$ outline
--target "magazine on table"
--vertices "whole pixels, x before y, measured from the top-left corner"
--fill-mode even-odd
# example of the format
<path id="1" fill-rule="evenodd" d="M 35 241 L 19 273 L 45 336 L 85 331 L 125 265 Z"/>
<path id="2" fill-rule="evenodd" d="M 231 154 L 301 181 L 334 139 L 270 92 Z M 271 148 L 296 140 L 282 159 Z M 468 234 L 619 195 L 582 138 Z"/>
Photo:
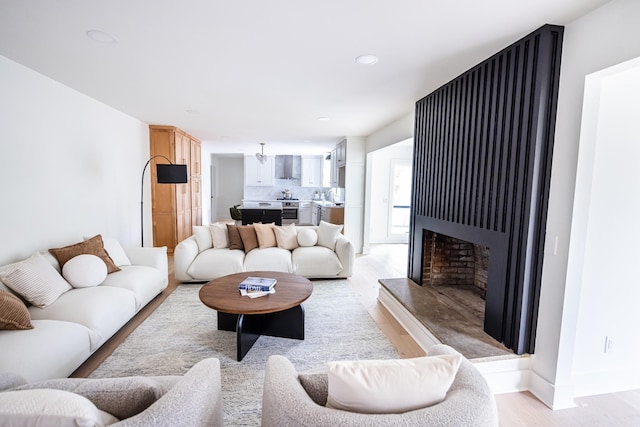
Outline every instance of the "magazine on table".
<path id="1" fill-rule="evenodd" d="M 273 278 L 253 277 L 248 277 L 239 284 L 239 290 L 256 291 L 271 291 L 276 286 L 277 280 Z"/>
<path id="2" fill-rule="evenodd" d="M 240 289 L 240 292 L 241 296 L 247 296 L 251 298 L 256 298 L 266 296 L 272 294 L 273 294 L 277 291 L 274 289 L 272 289 L 268 291 L 254 291 L 242 289 Z"/>

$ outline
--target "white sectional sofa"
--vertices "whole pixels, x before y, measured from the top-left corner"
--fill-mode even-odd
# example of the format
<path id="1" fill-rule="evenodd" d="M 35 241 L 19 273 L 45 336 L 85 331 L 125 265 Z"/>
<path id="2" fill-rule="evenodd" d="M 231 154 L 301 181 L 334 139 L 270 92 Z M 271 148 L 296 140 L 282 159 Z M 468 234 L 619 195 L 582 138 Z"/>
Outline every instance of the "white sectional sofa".
<path id="1" fill-rule="evenodd" d="M 167 287 L 168 279 L 166 247 L 156 248 L 135 248 L 124 250 L 115 239 L 105 239 L 104 247 L 119 270 L 108 274 L 99 284 L 77 283 L 79 275 L 92 276 L 85 270 L 76 270 L 75 287 L 70 286 L 50 304 L 42 308 L 24 301 L 24 296 L 15 290 L 15 283 L 9 282 L 7 274 L 22 269 L 22 274 L 38 262 L 41 268 L 47 269 L 42 260 L 53 267 L 44 274 L 36 271 L 37 278 L 49 277 L 51 282 L 66 284 L 67 274 L 64 278 L 58 260 L 47 252 L 35 254 L 27 260 L 0 267 L 0 301 L 5 301 L 4 308 L 0 307 L 0 338 L 0 372 L 12 372 L 20 375 L 30 382 L 69 376 L 93 353 L 124 325 L 142 308 Z M 9 330 L 13 321 L 6 318 L 11 310 L 11 303 L 16 310 L 14 295 L 22 299 L 28 311 L 21 314 L 29 320 L 34 328 Z M 71 271 L 71 260 L 65 264 L 65 272 Z"/>
<path id="2" fill-rule="evenodd" d="M 183 282 L 199 282 L 208 281 L 230 274 L 252 271 L 275 271 L 292 273 L 309 278 L 345 278 L 351 276 L 355 259 L 355 250 L 353 245 L 341 232 L 342 226 L 323 222 L 318 226 L 275 226 L 271 224 L 254 224 L 247 226 L 235 226 L 243 233 L 244 248 L 236 249 L 233 236 L 228 233 L 233 230 L 234 225 L 219 223 L 194 228 L 194 234 L 177 245 L 174 251 L 174 266 L 176 280 Z M 253 227 L 255 229 L 256 241 L 252 244 L 246 237 Z"/>

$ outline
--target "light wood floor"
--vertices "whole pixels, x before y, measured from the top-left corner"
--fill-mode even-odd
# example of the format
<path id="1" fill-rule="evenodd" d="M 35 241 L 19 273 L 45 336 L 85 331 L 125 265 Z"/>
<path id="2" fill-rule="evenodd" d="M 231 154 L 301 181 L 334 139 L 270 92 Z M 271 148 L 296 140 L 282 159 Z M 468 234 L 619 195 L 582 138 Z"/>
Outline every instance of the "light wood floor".
<path id="1" fill-rule="evenodd" d="M 577 400 L 578 407 L 562 410 L 552 411 L 529 393 L 518 393 L 496 395 L 501 427 L 523 426 L 550 427 L 575 427 L 610 426 L 623 427 L 640 426 L 640 390 L 634 391 L 582 398 Z M 364 306 L 396 349 L 401 357 L 406 358 L 423 356 L 424 352 L 385 308 L 377 300 L 379 286 L 378 279 L 406 277 L 407 245 L 372 245 L 370 254 L 357 256 L 354 275 L 348 280 Z M 77 370 L 71 377 L 86 377 L 140 324 L 154 311 L 178 285 L 173 277 L 173 263 L 170 257 L 169 287 L 148 305 Z"/>

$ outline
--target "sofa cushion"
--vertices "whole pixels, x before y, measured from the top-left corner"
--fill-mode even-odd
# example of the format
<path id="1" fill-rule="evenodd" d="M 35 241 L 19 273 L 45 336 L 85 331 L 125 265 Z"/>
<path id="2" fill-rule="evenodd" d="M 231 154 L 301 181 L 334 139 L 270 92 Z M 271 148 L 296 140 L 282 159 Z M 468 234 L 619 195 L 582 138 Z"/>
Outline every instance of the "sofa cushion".
<path id="1" fill-rule="evenodd" d="M 318 240 L 318 235 L 316 231 L 312 229 L 303 229 L 299 231 L 298 230 L 297 239 L 299 246 L 308 247 L 315 246 Z"/>
<path id="2" fill-rule="evenodd" d="M 237 226 L 235 225 L 227 224 L 226 226 L 228 231 L 229 243 L 229 249 L 236 249 L 244 251 L 244 246 Z"/>
<path id="3" fill-rule="evenodd" d="M 118 421 L 115 417 L 97 408 L 91 401 L 84 397 L 67 391 L 50 389 L 35 389 L 33 390 L 7 391 L 0 393 L 0 417 L 3 421 L 3 425 L 12 426 L 52 426 L 61 427 L 94 426 L 99 427 L 112 424 Z"/>
<path id="4" fill-rule="evenodd" d="M 149 302 L 165 288 L 164 278 L 158 269 L 141 265 L 133 265 L 131 266 L 122 266 L 120 271 L 109 274 L 106 279 L 102 282 L 101 286 L 110 286 L 130 290 L 135 294 L 136 310 L 138 310 Z"/>
<path id="5" fill-rule="evenodd" d="M 77 323 L 53 320 L 33 320 L 32 322 L 34 328 L 29 330 L 13 331 L 0 331 L 0 348 L 20 349 L 20 352 L 0 351 L 0 365 L 3 371 L 14 372 L 18 373 L 29 382 L 52 378 L 63 378 L 68 376 L 91 355 L 91 338 L 92 332 L 86 327 Z"/>
<path id="6" fill-rule="evenodd" d="M 238 231 L 240 234 L 245 253 L 247 253 L 254 249 L 259 247 L 255 228 L 252 223 L 251 225 L 237 226 Z"/>
<path id="7" fill-rule="evenodd" d="M 58 261 L 61 269 L 67 261 L 80 254 L 92 254 L 97 256 L 103 260 L 107 266 L 108 272 L 111 273 L 119 270 L 105 249 L 101 235 L 97 235 L 89 239 L 79 243 L 58 248 L 49 249 L 49 252 L 55 256 Z"/>
<path id="8" fill-rule="evenodd" d="M 53 304 L 45 308 L 31 307 L 29 309 L 32 320 L 61 320 L 78 323 L 87 327 L 92 331 L 92 349 L 96 348 L 109 338 L 129 320 L 136 312 L 136 300 L 134 292 L 124 289 L 103 285 L 95 287 L 74 289 L 64 294 Z"/>
<path id="9" fill-rule="evenodd" d="M 24 330 L 33 328 L 28 310 L 24 302 L 14 295 L 8 292 L 0 290 L 0 330 Z"/>
<path id="10" fill-rule="evenodd" d="M 353 412 L 364 413 L 401 413 L 433 405 L 443 401 L 455 378 L 462 359 L 460 353 L 407 359 L 383 360 L 366 360 L 335 362 L 328 362 L 328 388 L 327 407 Z"/>
<path id="11" fill-rule="evenodd" d="M 292 263 L 294 267 L 293 273 L 307 277 L 334 277 L 344 268 L 337 257 L 334 251 L 322 246 L 313 246 L 311 247 L 299 247 L 292 251 Z"/>
<path id="12" fill-rule="evenodd" d="M 275 234 L 277 246 L 278 247 L 283 249 L 292 250 L 298 247 L 297 232 L 295 224 L 291 224 L 286 226 L 274 226 L 273 230 Z"/>
<path id="13" fill-rule="evenodd" d="M 71 286 L 49 262 L 40 253 L 35 253 L 29 258 L 25 260 L 11 265 L 0 273 L 0 277 L 6 286 L 10 288 L 22 296 L 29 302 L 34 305 L 40 307 L 45 307 L 51 304 L 64 293 L 71 289 Z"/>
<path id="14" fill-rule="evenodd" d="M 258 223 L 252 225 L 256 232 L 258 243 L 259 248 L 275 247 L 277 244 L 276 240 L 276 236 L 274 232 L 274 224 L 256 224 Z"/>
<path id="15" fill-rule="evenodd" d="M 335 251 L 335 246 L 337 238 L 341 231 L 344 225 L 338 225 L 329 223 L 321 220 L 317 230 L 318 240 L 317 244 L 328 248 Z"/>
<path id="16" fill-rule="evenodd" d="M 291 273 L 293 272 L 291 251 L 275 247 L 261 249 L 255 249 L 246 254 L 244 261 L 244 271 L 275 271 Z"/>
<path id="17" fill-rule="evenodd" d="M 81 254 L 71 259 L 65 263 L 62 269 L 62 275 L 69 284 L 75 288 L 97 286 L 105 280 L 107 276 L 107 268 L 105 263 L 97 256 L 89 254 Z"/>
<path id="18" fill-rule="evenodd" d="M 103 237 L 103 244 L 105 250 L 116 266 L 120 267 L 124 265 L 131 265 L 131 262 L 128 257 L 124 249 L 116 238 Z"/>
<path id="19" fill-rule="evenodd" d="M 187 270 L 187 274 L 196 280 L 210 280 L 230 274 L 238 273 L 243 271 L 243 262 L 245 255 L 242 250 L 222 249 L 218 249 L 212 248 L 200 253 L 193 261 Z"/>

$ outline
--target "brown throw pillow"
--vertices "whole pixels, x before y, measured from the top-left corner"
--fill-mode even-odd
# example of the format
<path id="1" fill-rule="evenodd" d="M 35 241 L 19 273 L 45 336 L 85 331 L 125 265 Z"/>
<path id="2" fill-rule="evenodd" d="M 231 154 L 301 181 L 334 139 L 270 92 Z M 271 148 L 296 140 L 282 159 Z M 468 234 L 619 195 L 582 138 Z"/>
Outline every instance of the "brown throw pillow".
<path id="1" fill-rule="evenodd" d="M 229 249 L 235 249 L 244 250 L 243 243 L 240 234 L 236 225 L 226 224 L 228 232 L 229 242 Z"/>
<path id="2" fill-rule="evenodd" d="M 115 264 L 104 248 L 103 241 L 101 235 L 97 235 L 92 238 L 76 244 L 67 246 L 60 248 L 49 249 L 49 252 L 56 257 L 61 269 L 66 262 L 78 255 L 85 254 L 90 254 L 95 255 L 102 259 L 107 266 L 108 273 L 115 272 L 121 270 Z"/>
<path id="3" fill-rule="evenodd" d="M 245 226 L 237 226 L 239 232 L 241 237 L 244 248 L 245 253 L 247 253 L 254 249 L 258 247 L 258 243 L 257 236 L 255 229 L 253 225 L 247 225 Z"/>
<path id="4" fill-rule="evenodd" d="M 0 290 L 0 330 L 20 330 L 33 329 L 29 312 L 25 304 L 16 296 L 8 292 Z"/>

